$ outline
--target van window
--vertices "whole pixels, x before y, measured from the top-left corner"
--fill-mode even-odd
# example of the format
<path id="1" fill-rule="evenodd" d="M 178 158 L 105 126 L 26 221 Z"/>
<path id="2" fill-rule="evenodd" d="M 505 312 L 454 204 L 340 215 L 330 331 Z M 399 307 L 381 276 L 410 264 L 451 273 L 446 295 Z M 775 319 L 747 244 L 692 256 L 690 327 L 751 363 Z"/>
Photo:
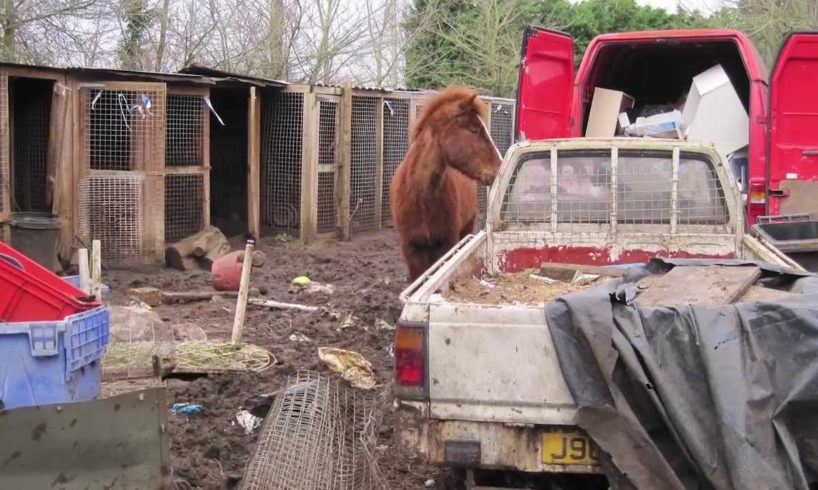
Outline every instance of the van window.
<path id="1" fill-rule="evenodd" d="M 502 221 L 516 223 L 550 223 L 553 214 L 561 223 L 610 223 L 615 200 L 617 221 L 624 224 L 669 224 L 672 210 L 672 155 L 655 155 L 620 154 L 615 189 L 611 171 L 610 154 L 583 155 L 564 152 L 558 156 L 556 186 L 556 213 L 553 209 L 550 154 L 540 152 L 528 155 L 518 166 L 506 194 L 501 213 Z M 723 193 L 712 165 L 705 161 L 682 156 L 679 163 L 677 203 L 677 224 L 725 224 L 728 216 Z M 616 191 L 616 199 L 611 198 Z"/>

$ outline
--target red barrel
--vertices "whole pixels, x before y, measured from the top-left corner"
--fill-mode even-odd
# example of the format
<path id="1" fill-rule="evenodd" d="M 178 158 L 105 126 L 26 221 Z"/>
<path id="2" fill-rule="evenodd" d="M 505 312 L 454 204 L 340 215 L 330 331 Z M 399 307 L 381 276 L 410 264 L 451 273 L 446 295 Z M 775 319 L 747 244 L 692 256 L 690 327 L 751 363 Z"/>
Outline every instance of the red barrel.
<path id="1" fill-rule="evenodd" d="M 244 250 L 239 250 L 228 253 L 214 261 L 211 268 L 212 282 L 214 289 L 220 291 L 238 291 L 240 284 L 242 268 L 242 259 L 244 254 Z"/>

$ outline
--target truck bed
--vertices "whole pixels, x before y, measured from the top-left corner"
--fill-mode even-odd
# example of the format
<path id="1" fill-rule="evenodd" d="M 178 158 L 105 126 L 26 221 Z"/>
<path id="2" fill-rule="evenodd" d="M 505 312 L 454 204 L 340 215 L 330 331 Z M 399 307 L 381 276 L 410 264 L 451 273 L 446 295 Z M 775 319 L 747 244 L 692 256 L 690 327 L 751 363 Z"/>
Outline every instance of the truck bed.
<path id="1" fill-rule="evenodd" d="M 516 273 L 491 273 L 484 271 L 478 276 L 469 274 L 462 274 L 449 284 L 448 288 L 442 293 L 443 298 L 450 302 L 457 303 L 480 304 L 514 304 L 541 305 L 561 295 L 598 286 L 603 283 L 605 279 L 599 277 L 580 282 L 570 282 L 556 281 L 540 275 L 539 270 L 531 269 Z"/>

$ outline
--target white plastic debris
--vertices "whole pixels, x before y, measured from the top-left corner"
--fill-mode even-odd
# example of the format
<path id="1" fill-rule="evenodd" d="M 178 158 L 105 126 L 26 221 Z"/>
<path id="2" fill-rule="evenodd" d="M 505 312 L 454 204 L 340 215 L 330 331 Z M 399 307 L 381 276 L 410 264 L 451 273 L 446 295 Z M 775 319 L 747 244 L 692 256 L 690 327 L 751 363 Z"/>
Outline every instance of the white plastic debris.
<path id="1" fill-rule="evenodd" d="M 244 430 L 247 435 L 251 434 L 261 425 L 262 419 L 252 414 L 246 410 L 241 410 L 236 414 L 236 419 L 239 424 Z"/>
<path id="2" fill-rule="evenodd" d="M 304 343 L 311 342 L 311 339 L 304 334 L 300 332 L 295 332 L 289 336 L 289 340 L 293 342 Z"/>

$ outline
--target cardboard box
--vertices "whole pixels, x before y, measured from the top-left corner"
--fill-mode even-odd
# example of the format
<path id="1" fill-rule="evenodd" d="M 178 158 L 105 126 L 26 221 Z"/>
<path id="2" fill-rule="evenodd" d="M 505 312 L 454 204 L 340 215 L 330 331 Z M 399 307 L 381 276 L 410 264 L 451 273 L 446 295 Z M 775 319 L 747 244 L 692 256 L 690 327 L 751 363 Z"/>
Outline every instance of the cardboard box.
<path id="1" fill-rule="evenodd" d="M 618 119 L 620 114 L 627 109 L 632 108 L 634 104 L 634 99 L 623 92 L 596 87 L 594 93 L 585 136 L 588 137 L 612 137 L 616 135 Z"/>
<path id="2" fill-rule="evenodd" d="M 677 110 L 646 117 L 640 117 L 636 119 L 636 122 L 625 129 L 626 136 L 677 139 L 683 139 L 682 128 L 682 114 Z"/>
<path id="3" fill-rule="evenodd" d="M 687 140 L 713 143 L 724 158 L 749 144 L 749 118 L 740 99 L 722 66 L 717 65 L 694 77 L 682 114 L 684 132 Z"/>

